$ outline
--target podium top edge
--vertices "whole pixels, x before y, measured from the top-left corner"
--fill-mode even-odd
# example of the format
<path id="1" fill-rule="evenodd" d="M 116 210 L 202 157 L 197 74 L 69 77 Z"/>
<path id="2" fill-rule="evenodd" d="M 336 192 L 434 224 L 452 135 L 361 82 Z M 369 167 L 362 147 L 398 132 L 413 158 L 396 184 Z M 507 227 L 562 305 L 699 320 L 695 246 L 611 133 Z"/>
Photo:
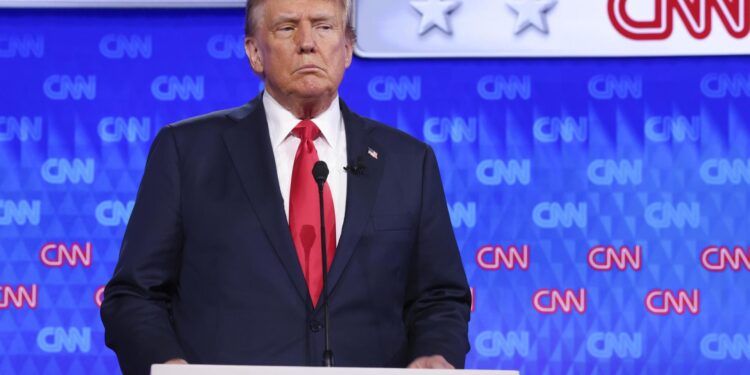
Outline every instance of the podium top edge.
<path id="1" fill-rule="evenodd" d="M 202 375 L 206 374 L 217 375 L 254 375 L 258 374 L 271 375 L 364 375 L 415 375 L 414 369 L 387 368 L 363 368 L 341 367 L 328 368 L 322 367 L 276 366 L 242 366 L 220 365 L 153 365 L 151 369 L 151 375 Z M 459 375 L 463 374 L 472 375 L 519 375 L 519 371 L 495 370 L 477 370 L 473 369 L 463 370 L 441 370 L 419 369 L 417 375 Z"/>

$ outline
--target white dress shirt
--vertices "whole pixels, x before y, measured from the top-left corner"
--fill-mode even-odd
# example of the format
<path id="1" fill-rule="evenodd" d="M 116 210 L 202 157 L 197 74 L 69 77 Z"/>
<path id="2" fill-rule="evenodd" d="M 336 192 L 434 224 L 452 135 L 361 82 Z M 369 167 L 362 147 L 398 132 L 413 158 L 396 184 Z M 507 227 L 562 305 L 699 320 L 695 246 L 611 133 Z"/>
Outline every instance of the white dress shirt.
<path id="1" fill-rule="evenodd" d="M 327 181 L 332 197 L 335 213 L 337 245 L 342 231 L 346 208 L 347 180 L 347 175 L 343 168 L 347 165 L 346 140 L 344 123 L 337 96 L 323 113 L 311 120 L 317 125 L 321 132 L 321 136 L 316 139 L 314 143 L 319 159 L 326 162 L 330 171 Z M 263 100 L 276 167 L 278 180 L 282 195 L 287 222 L 289 218 L 289 200 L 293 165 L 296 152 L 301 141 L 290 132 L 301 120 L 279 104 L 271 95 L 264 91 Z"/>

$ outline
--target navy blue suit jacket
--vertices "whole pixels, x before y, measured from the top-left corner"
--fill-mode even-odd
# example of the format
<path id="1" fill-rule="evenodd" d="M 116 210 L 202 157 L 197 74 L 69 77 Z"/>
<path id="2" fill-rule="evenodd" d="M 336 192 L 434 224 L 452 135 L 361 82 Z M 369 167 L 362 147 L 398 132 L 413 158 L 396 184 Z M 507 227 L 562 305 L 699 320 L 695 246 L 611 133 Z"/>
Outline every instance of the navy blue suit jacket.
<path id="1" fill-rule="evenodd" d="M 323 348 L 322 310 L 312 306 L 286 220 L 261 96 L 244 106 L 195 118 L 162 128 L 153 143 L 113 277 L 106 287 L 101 311 L 107 345 L 115 351 L 124 374 L 147 374 L 151 364 L 182 357 L 191 363 L 267 365 L 321 365 Z M 346 218 L 329 275 L 331 343 L 337 366 L 404 367 L 417 356 L 439 354 L 461 369 L 469 347 L 467 334 L 470 294 L 450 220 L 435 156 L 430 147 L 398 130 L 354 114 L 342 103 L 349 162 L 364 165 L 363 174 L 347 176 Z"/>

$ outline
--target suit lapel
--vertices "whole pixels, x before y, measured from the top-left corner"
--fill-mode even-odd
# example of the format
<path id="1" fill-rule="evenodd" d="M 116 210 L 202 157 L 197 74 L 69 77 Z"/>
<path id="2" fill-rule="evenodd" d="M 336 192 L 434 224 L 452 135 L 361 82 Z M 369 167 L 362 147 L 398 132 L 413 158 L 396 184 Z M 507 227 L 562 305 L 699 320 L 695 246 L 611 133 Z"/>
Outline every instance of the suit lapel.
<path id="1" fill-rule="evenodd" d="M 243 187 L 268 238 L 302 299 L 309 302 L 308 291 L 291 236 L 286 218 L 273 155 L 263 103 L 260 95 L 247 105 L 227 115 L 238 123 L 224 132 L 224 140 Z"/>
<path id="2" fill-rule="evenodd" d="M 385 156 L 380 153 L 371 155 L 370 150 L 379 151 L 378 145 L 373 143 L 370 137 L 370 133 L 373 128 L 360 117 L 351 112 L 342 100 L 341 109 L 344 120 L 347 144 L 347 157 L 349 165 L 357 164 L 363 166 L 365 170 L 360 174 L 348 174 L 347 182 L 346 214 L 341 234 L 329 275 L 329 292 L 333 290 L 352 256 L 368 221 L 374 204 L 381 178 L 383 165 L 382 161 Z"/>

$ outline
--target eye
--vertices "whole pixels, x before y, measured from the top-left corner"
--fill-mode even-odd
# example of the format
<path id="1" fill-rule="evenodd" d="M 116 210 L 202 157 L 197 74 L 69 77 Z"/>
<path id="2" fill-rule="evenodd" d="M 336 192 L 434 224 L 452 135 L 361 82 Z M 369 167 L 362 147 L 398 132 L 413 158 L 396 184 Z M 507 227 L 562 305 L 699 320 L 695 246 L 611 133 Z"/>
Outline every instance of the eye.
<path id="1" fill-rule="evenodd" d="M 280 25 L 276 30 L 281 33 L 289 33 L 295 30 L 293 25 Z"/>

